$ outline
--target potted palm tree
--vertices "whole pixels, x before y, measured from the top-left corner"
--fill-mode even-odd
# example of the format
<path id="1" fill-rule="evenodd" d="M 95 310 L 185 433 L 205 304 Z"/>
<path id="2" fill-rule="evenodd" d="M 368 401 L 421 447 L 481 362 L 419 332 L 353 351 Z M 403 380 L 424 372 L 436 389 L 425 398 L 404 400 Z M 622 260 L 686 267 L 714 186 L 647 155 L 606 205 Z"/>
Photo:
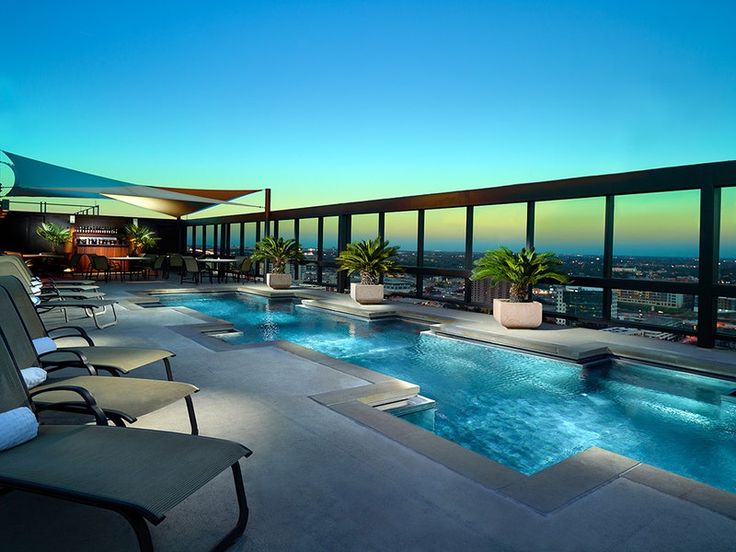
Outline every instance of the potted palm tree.
<path id="1" fill-rule="evenodd" d="M 285 273 L 286 268 L 288 261 L 300 261 L 303 257 L 303 251 L 297 242 L 292 239 L 275 238 L 268 236 L 256 244 L 254 253 L 251 256 L 252 261 L 271 261 L 271 272 L 266 274 L 266 284 L 273 289 L 288 289 L 291 285 L 292 279 L 290 274 Z"/>
<path id="2" fill-rule="evenodd" d="M 160 240 L 151 229 L 145 226 L 141 226 L 134 224 L 130 224 L 125 227 L 125 232 L 130 248 L 131 254 L 134 256 L 139 256 L 147 250 L 154 248 L 159 240 Z"/>
<path id="3" fill-rule="evenodd" d="M 543 280 L 551 280 L 565 284 L 569 278 L 555 269 L 563 263 L 552 252 L 536 253 L 533 248 L 522 248 L 518 254 L 503 246 L 488 252 L 474 263 L 474 269 L 471 275 L 472 280 L 490 279 L 494 283 L 505 281 L 511 284 L 509 299 L 493 299 L 493 317 L 506 328 L 536 328 L 541 325 L 543 311 L 541 302 L 531 300 L 531 287 Z"/>
<path id="4" fill-rule="evenodd" d="M 57 253 L 60 247 L 62 247 L 71 240 L 71 230 L 54 223 L 46 222 L 42 222 L 36 230 L 37 235 L 48 242 L 53 253 Z"/>
<path id="5" fill-rule="evenodd" d="M 341 252 L 336 259 L 339 271 L 347 271 L 348 275 L 358 272 L 361 278 L 360 283 L 351 283 L 350 296 L 357 302 L 361 304 L 372 304 L 381 303 L 384 298 L 384 286 L 379 283 L 380 276 L 389 272 L 399 272 L 403 270 L 395 259 L 399 248 L 395 246 L 390 246 L 388 241 L 382 241 L 380 236 L 372 240 L 359 241 L 347 244 L 346 250 Z"/>

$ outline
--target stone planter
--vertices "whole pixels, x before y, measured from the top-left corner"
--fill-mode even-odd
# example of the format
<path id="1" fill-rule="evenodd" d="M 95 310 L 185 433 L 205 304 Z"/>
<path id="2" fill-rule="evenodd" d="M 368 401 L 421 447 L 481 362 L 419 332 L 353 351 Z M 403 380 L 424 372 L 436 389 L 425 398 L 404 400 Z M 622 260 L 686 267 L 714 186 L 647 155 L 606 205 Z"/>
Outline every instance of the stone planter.
<path id="1" fill-rule="evenodd" d="M 273 289 L 286 289 L 290 288 L 292 282 L 292 278 L 290 274 L 282 273 L 266 273 L 266 281 L 267 285 Z"/>
<path id="2" fill-rule="evenodd" d="M 513 303 L 506 299 L 493 299 L 493 316 L 502 326 L 512 329 L 532 329 L 537 328 L 542 324 L 543 311 L 542 304 L 536 301 L 524 303 Z"/>
<path id="3" fill-rule="evenodd" d="M 384 287 L 382 284 L 372 285 L 367 285 L 356 283 L 351 283 L 350 294 L 353 300 L 361 304 L 378 304 L 383 302 L 384 296 Z"/>

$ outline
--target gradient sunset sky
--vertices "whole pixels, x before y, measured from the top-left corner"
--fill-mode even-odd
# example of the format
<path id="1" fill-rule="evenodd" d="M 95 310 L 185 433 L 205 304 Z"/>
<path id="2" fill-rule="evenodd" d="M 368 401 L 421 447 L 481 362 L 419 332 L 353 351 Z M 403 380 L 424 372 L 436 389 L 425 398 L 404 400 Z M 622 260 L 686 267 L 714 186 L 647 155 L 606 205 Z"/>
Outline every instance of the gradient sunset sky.
<path id="1" fill-rule="evenodd" d="M 430 1 L 314 2 L 24 2 L 10 0 L 1 6 L 0 149 L 93 173 L 142 184 L 207 187 L 272 187 L 274 209 L 471 188 L 736 158 L 736 4 L 732 2 L 434 2 Z M 672 247 L 690 251 L 690 238 L 663 232 Z M 652 210 L 630 204 L 620 217 L 646 216 Z M 671 200 L 687 215 L 690 198 Z M 131 212 L 126 208 L 104 206 L 103 213 Z M 6 185 L 11 177 L 5 166 L 0 179 Z"/>

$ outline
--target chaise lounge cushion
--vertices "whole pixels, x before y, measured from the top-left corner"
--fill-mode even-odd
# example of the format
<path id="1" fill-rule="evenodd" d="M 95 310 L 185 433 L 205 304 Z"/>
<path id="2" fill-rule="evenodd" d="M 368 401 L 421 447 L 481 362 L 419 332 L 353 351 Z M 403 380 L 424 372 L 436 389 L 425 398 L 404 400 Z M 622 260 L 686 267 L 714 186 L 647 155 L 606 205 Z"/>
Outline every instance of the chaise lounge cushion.
<path id="1" fill-rule="evenodd" d="M 35 438 L 38 432 L 38 423 L 34 414 L 29 408 L 24 406 L 0 413 L 0 451 L 4 451 L 22 444 Z"/>
<path id="2" fill-rule="evenodd" d="M 21 369 L 21 374 L 23 378 L 28 389 L 32 389 L 45 382 L 47 378 L 48 373 L 44 369 L 37 367 L 30 367 L 28 368 Z"/>
<path id="3" fill-rule="evenodd" d="M 52 338 L 48 337 L 39 337 L 32 340 L 33 341 L 33 345 L 36 351 L 37 355 L 42 355 L 46 353 L 56 351 L 58 347 Z"/>

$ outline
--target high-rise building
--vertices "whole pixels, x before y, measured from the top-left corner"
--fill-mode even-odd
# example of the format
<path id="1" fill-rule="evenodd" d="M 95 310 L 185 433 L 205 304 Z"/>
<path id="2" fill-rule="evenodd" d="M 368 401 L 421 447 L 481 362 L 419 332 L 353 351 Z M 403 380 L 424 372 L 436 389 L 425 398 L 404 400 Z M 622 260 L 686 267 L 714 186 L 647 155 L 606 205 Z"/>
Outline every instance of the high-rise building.
<path id="1" fill-rule="evenodd" d="M 684 301 L 684 294 L 631 290 L 614 290 L 614 296 L 621 302 L 655 307 L 674 308 L 682 308 Z"/>

